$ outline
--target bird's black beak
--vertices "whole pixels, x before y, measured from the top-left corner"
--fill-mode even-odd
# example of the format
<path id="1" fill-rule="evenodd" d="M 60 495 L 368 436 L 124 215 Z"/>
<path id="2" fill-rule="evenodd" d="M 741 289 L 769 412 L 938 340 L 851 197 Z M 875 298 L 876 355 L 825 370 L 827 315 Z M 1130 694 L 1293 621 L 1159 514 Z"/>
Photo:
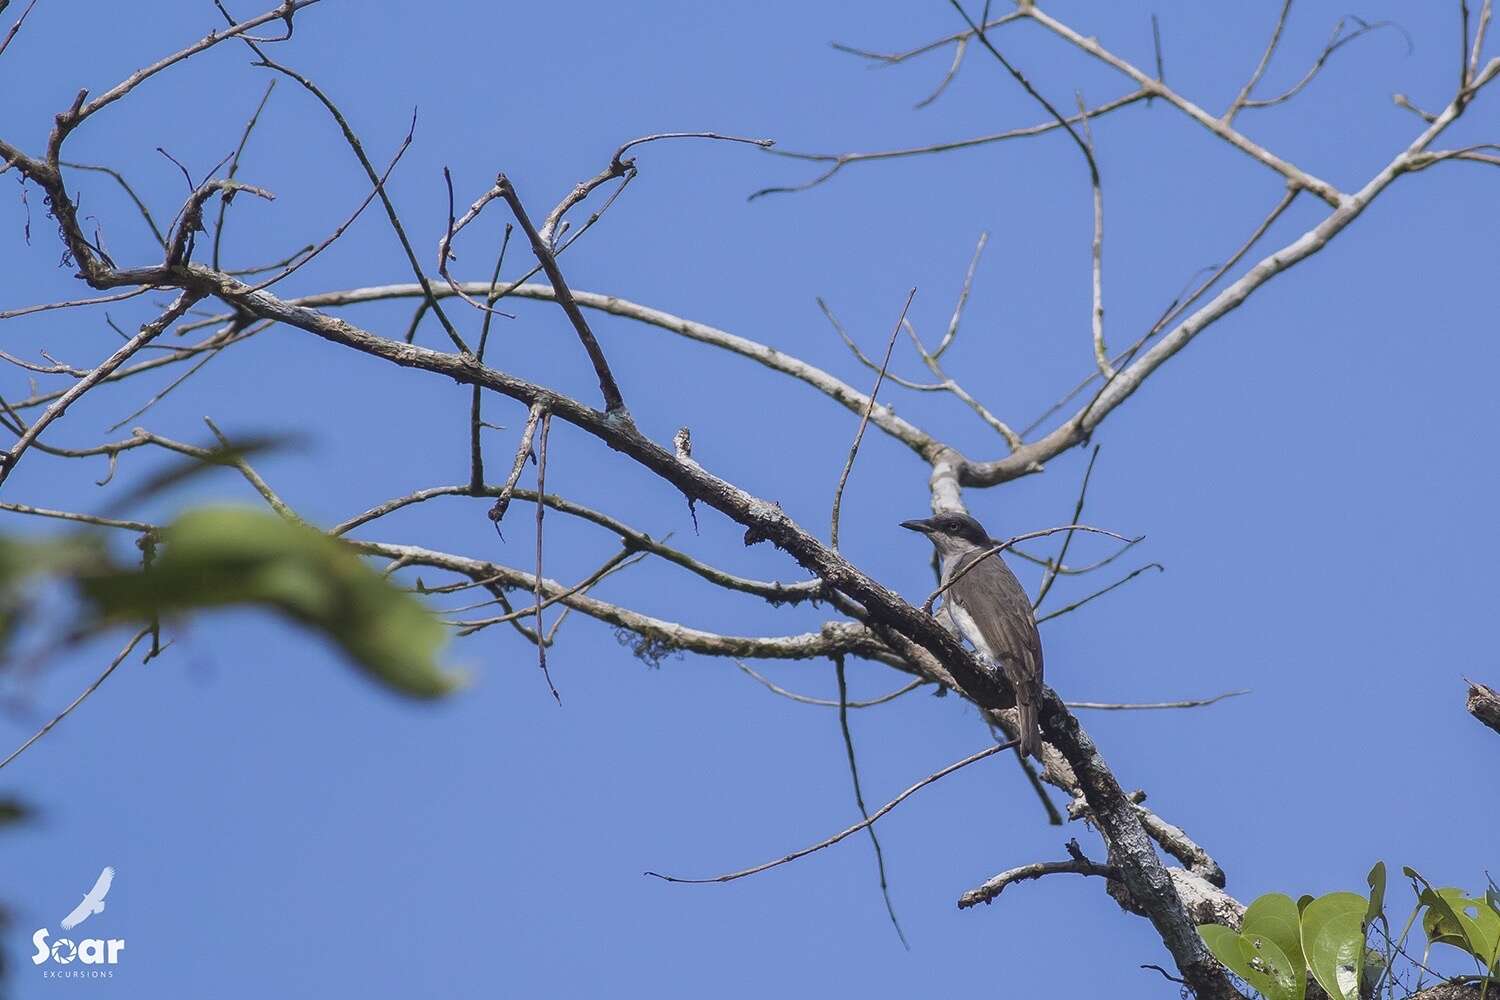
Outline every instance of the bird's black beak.
<path id="1" fill-rule="evenodd" d="M 933 527 L 929 519 L 918 519 L 900 522 L 901 527 L 926 534 L 932 531 Z"/>

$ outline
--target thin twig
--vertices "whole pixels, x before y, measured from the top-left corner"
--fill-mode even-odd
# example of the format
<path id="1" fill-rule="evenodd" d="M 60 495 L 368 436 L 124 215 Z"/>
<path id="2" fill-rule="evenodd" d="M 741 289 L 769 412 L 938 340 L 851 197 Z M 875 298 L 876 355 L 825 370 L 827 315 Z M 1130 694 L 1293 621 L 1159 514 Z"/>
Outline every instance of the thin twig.
<path id="1" fill-rule="evenodd" d="M 248 120 L 229 164 L 227 179 L 233 180 L 237 174 L 241 158 L 251 135 L 274 89 L 276 81 L 273 77 L 249 120 Z M 220 270 L 220 257 L 221 243 L 226 213 L 231 200 L 227 194 L 220 202 L 215 226 L 211 260 L 211 265 L 214 270 Z"/>
<path id="2" fill-rule="evenodd" d="M 832 164 L 825 172 L 804 183 L 762 188 L 751 193 L 747 199 L 754 200 L 767 195 L 805 191 L 829 181 L 845 167 L 851 164 L 942 153 L 1044 134 L 1064 127 L 1059 121 L 1050 120 L 1038 124 L 970 138 L 912 147 L 866 152 L 822 153 L 772 149 L 767 151 L 772 155 L 812 162 Z M 1149 98 L 1150 91 L 1139 89 L 1088 110 L 1088 117 L 1095 118 Z M 1076 116 L 1066 119 L 1070 123 L 1076 123 L 1082 119 Z"/>
<path id="3" fill-rule="evenodd" d="M 99 688 L 102 684 L 129 655 L 140 641 L 152 631 L 148 625 L 137 632 L 108 666 L 77 698 L 2 761 L 0 761 L 0 769 L 5 767 L 49 732 Z"/>
<path id="4" fill-rule="evenodd" d="M 151 290 L 149 285 L 127 291 L 89 298 L 33 305 L 0 312 L 0 320 L 4 320 L 49 311 L 122 301 L 139 296 Z"/>
<path id="5" fill-rule="evenodd" d="M 989 40 L 984 30 L 971 19 L 959 0 L 949 0 L 969 25 L 981 43 L 1016 81 L 1066 130 L 1085 158 L 1089 173 L 1094 206 L 1093 267 L 1093 337 L 1096 362 L 1105 378 L 1113 376 L 1103 338 L 1102 275 L 1102 182 L 1093 147 L 1089 116 L 1080 94 L 1078 101 L 1080 120 L 1085 133 L 1081 135 L 1050 101 L 1041 94 L 1020 71 L 1011 64 Z M 1028 4 L 1026 11 L 1029 17 L 1031 9 Z"/>
<path id="6" fill-rule="evenodd" d="M 472 391 L 470 418 L 471 467 L 470 484 L 471 490 L 481 491 L 484 485 L 483 452 L 481 441 L 482 420 L 481 415 L 482 389 L 477 383 Z M 513 228 L 507 224 L 490 283 L 487 304 L 492 305 L 495 298 L 495 293 Z M 487 310 L 483 316 L 476 360 L 483 365 L 493 313 Z"/>
<path id="7" fill-rule="evenodd" d="M 1278 45 L 1287 22 L 1292 0 L 1284 0 L 1270 39 L 1253 73 L 1238 93 L 1221 119 L 1227 125 L 1231 124 L 1238 111 L 1245 106 L 1253 90 L 1264 74 Z"/>
<path id="8" fill-rule="evenodd" d="M 1297 197 L 1299 189 L 1287 186 L 1277 203 L 1236 251 L 1189 294 L 1185 290 L 1167 308 L 1153 326 L 1135 342 L 1114 358 L 1112 364 L 1118 368 L 1129 364 L 1140 349 L 1154 336 L 1190 308 L 1248 253 Z M 1100 376 L 1097 370 L 1084 378 L 1022 431 L 1021 438 L 1028 437 L 1053 415 L 1067 405 Z"/>
<path id="9" fill-rule="evenodd" d="M 799 703 L 824 707 L 840 708 L 840 701 L 830 699 L 822 699 L 800 694 L 781 687 L 737 658 L 735 662 L 739 669 L 760 683 L 772 692 Z M 844 707 L 851 709 L 862 709 L 887 703 L 932 682 L 925 678 L 919 678 L 892 692 L 870 700 L 845 702 Z"/>
<path id="10" fill-rule="evenodd" d="M 1016 759 L 1028 781 L 1043 807 L 1047 817 L 1049 826 L 1060 826 L 1064 824 L 1063 818 L 1047 792 L 1041 778 L 1029 758 L 1018 750 L 1015 755 Z M 992 730 L 995 726 L 991 722 Z"/>
<path id="11" fill-rule="evenodd" d="M 540 400 L 530 406 L 513 461 L 512 467 L 498 497 L 488 513 L 489 519 L 494 523 L 497 533 L 500 533 L 500 522 L 505 514 L 527 459 L 531 455 L 533 437 L 538 423 L 546 412 L 546 408 Z M 340 533 L 372 518 L 363 517 L 339 526 L 335 533 Z"/>
<path id="12" fill-rule="evenodd" d="M 1133 543 L 1140 541 L 1142 536 L 1132 539 L 1109 530 L 1082 524 L 1070 524 L 1021 534 L 999 543 L 993 544 L 961 569 L 949 580 L 933 591 L 923 603 L 922 610 L 930 614 L 934 601 L 961 579 L 977 565 L 986 559 L 995 556 L 1021 541 L 1067 531 L 1081 531 L 1106 535 L 1119 541 Z"/>
<path id="13" fill-rule="evenodd" d="M 987 747 L 922 779 L 905 790 L 863 821 L 845 829 L 818 843 L 775 860 L 742 870 L 708 878 L 685 878 L 648 871 L 643 874 L 669 882 L 696 884 L 722 883 L 753 875 L 796 860 L 831 846 L 853 834 L 872 825 L 920 789 L 964 767 L 1017 745 L 1017 739 Z"/>
<path id="14" fill-rule="evenodd" d="M 1097 598 L 1102 596 L 1124 585 L 1149 570 L 1164 572 L 1165 567 L 1158 563 L 1150 563 L 1134 570 L 1122 578 L 1098 590 L 1071 604 L 1042 616 L 1036 620 L 1038 625 L 1076 610 Z"/>
<path id="15" fill-rule="evenodd" d="M 1022 446 L 1023 441 L 1006 423 L 998 418 L 983 404 L 947 373 L 936 356 L 928 352 L 909 318 L 904 324 L 911 341 L 919 356 L 931 372 L 943 381 L 939 387 L 949 392 L 965 404 L 985 423 L 1002 436 L 1012 451 Z"/>
<path id="16" fill-rule="evenodd" d="M 96 385 L 104 380 L 142 347 L 160 334 L 203 296 L 202 292 L 183 291 L 166 311 L 154 320 L 142 326 L 139 332 L 54 401 L 25 431 L 9 451 L 0 456 L 0 485 L 4 482 L 14 470 L 21 457 L 47 426 L 63 415 L 71 404 Z"/>
<path id="17" fill-rule="evenodd" d="M 138 408 L 120 420 L 109 426 L 106 430 L 111 433 L 130 423 L 145 413 L 212 360 L 223 350 L 226 345 L 204 353 L 202 357 L 184 373 L 175 378 Z M 265 322 L 255 324 L 255 329 L 247 331 L 247 335 L 266 329 L 272 324 Z"/>
<path id="18" fill-rule="evenodd" d="M 606 411 L 628 416 L 621 393 L 598 342 L 573 297 L 557 264 L 555 254 L 531 222 L 512 184 L 503 174 L 497 182 L 501 197 L 505 199 L 531 244 L 534 253 L 547 275 L 559 304 L 572 324 L 592 364 L 604 399 Z"/>
<path id="19" fill-rule="evenodd" d="M 940 359 L 953 343 L 958 331 L 966 304 L 970 296 L 978 265 L 989 238 L 988 231 L 981 231 L 965 274 L 952 316 L 942 338 L 930 355 L 935 359 Z"/>
<path id="20" fill-rule="evenodd" d="M 374 186 L 352 213 L 326 238 L 306 251 L 293 256 L 287 265 L 277 274 L 256 285 L 250 287 L 244 294 L 262 291 L 278 283 L 298 270 L 325 250 L 340 238 L 347 229 L 354 224 L 375 197 L 384 193 L 384 188 L 395 168 L 411 145 L 416 124 L 416 114 L 414 110 L 407 133 L 384 171 L 375 181 Z"/>
<path id="21" fill-rule="evenodd" d="M 543 525 L 545 504 L 537 503 L 535 517 L 536 539 L 536 567 L 534 593 L 535 599 L 535 630 L 539 636 L 544 634 L 542 619 L 543 601 Z M 538 449 L 537 491 L 539 495 L 544 495 L 548 444 L 551 414 L 548 410 L 541 415 Z M 540 667 L 549 689 L 557 703 L 561 705 L 560 695 L 551 678 L 546 659 L 546 642 L 538 642 L 537 647 Z"/>
<path id="22" fill-rule="evenodd" d="M 899 64 L 913 58 L 941 48 L 950 44 L 961 44 L 971 39 L 975 32 L 971 29 L 957 32 L 931 42 L 901 52 L 885 53 L 868 50 L 837 42 L 831 42 L 830 46 L 835 50 L 869 60 L 875 64 L 874 68 L 882 68 Z M 1024 15 L 1016 12 L 1011 12 L 993 20 L 982 19 L 982 30 L 996 28 L 1019 19 Z"/>
<path id="23" fill-rule="evenodd" d="M 1222 693 L 1208 698 L 1178 701 L 1149 703 L 1113 703 L 1069 701 L 1064 703 L 1071 709 L 1118 711 L 1184 709 L 1208 706 L 1229 698 L 1251 694 L 1249 688 Z"/>
<path id="24" fill-rule="evenodd" d="M 366 154 L 358 137 L 334 102 L 310 79 L 294 70 L 275 62 L 248 37 L 245 42 L 259 57 L 259 64 L 290 77 L 320 101 L 334 119 L 382 202 L 391 225 L 407 257 L 409 265 L 431 308 L 451 340 L 463 355 L 470 354 L 469 348 L 453 326 L 434 296 L 431 284 L 421 267 L 414 250 L 394 206 L 385 190 L 383 181 Z M 213 0 L 227 19 L 231 17 L 220 0 Z"/>
<path id="25" fill-rule="evenodd" d="M 606 514 L 553 494 L 540 497 L 536 492 L 511 485 L 505 486 L 485 485 L 477 492 L 468 484 L 427 488 L 384 502 L 346 520 L 331 529 L 330 534 L 338 536 L 408 506 L 444 496 L 498 496 L 505 493 L 509 500 L 517 499 L 529 502 L 542 502 L 555 511 L 585 520 L 617 535 L 623 543 L 636 550 L 649 552 L 692 572 L 715 586 L 758 596 L 776 604 L 796 604 L 819 597 L 826 591 L 823 581 L 817 579 L 794 582 L 753 579 L 732 574 L 700 561 Z M 520 451 L 523 463 L 530 445 Z"/>
<path id="26" fill-rule="evenodd" d="M 816 303 L 836 333 L 859 362 L 870 371 L 879 373 L 881 365 L 866 355 L 855 340 L 851 337 L 825 300 L 820 296 L 815 298 Z M 923 383 L 904 378 L 896 373 L 887 371 L 886 378 L 905 388 L 923 392 L 947 391 L 948 386 L 943 383 Z"/>
<path id="27" fill-rule="evenodd" d="M 1069 546 L 1075 535 L 1075 531 L 1069 531 L 1065 535 L 1061 546 L 1055 560 L 1049 560 L 1037 596 L 1032 605 L 1034 612 L 1041 606 L 1058 577 L 1058 567 L 1064 565 Z M 1090 456 L 1070 521 L 1076 524 L 1081 516 L 1091 475 L 1101 447 L 1096 444 Z"/>
<path id="28" fill-rule="evenodd" d="M 1312 65 L 1297 82 L 1278 95 L 1264 99 L 1246 99 L 1241 106 L 1245 109 L 1258 109 L 1270 107 L 1286 102 L 1297 95 L 1316 77 L 1333 53 L 1347 44 L 1364 35 L 1382 28 L 1391 28 L 1401 33 L 1407 43 L 1408 55 L 1414 50 L 1413 40 L 1399 24 L 1389 21 L 1367 22 L 1360 18 L 1349 15 L 1337 21 L 1327 43 Z M 1354 21 L 1359 27 L 1345 36 L 1344 28 L 1347 21 Z"/>
<path id="29" fill-rule="evenodd" d="M 456 220 L 454 213 L 454 193 L 451 172 L 446 165 L 443 170 L 448 206 L 447 227 L 438 249 L 438 272 L 452 291 L 467 303 L 483 313 L 487 321 L 497 310 L 493 309 L 494 289 L 494 280 L 486 296 L 492 301 L 481 303 L 471 298 L 451 275 L 448 265 L 456 256 L 451 251 L 452 241 L 459 231 L 478 216 L 486 204 L 502 194 L 498 183 L 473 203 L 461 220 Z M 511 313 L 500 312 L 508 318 L 515 318 Z M 507 237 L 510 230 L 508 224 Z"/>
<path id="30" fill-rule="evenodd" d="M 145 203 L 126 180 L 120 172 L 107 166 L 64 161 L 60 161 L 60 165 L 68 168 L 103 173 L 113 178 L 135 205 L 150 229 L 158 244 L 165 250 L 166 238 L 158 226 Z"/>
<path id="31" fill-rule="evenodd" d="M 550 251 L 560 233 L 559 226 L 565 214 L 601 185 L 614 178 L 623 178 L 634 171 L 635 159 L 623 155 L 634 147 L 663 140 L 689 138 L 698 138 L 754 145 L 767 150 L 776 144 L 773 139 L 736 136 L 704 131 L 700 132 L 662 132 L 634 138 L 621 145 L 614 153 L 608 165 L 594 177 L 577 185 L 549 212 L 540 229 L 543 241 Z"/>
<path id="32" fill-rule="evenodd" d="M 1281 174 L 1290 182 L 1315 194 L 1335 209 L 1342 207 L 1345 196 L 1336 187 L 1282 159 L 1155 79 L 1103 47 L 1096 39 L 1084 36 L 1051 17 L 1035 4 L 1028 4 L 1025 9 L 1026 16 L 1076 47 L 1127 76 L 1139 86 L 1164 100 L 1222 139 L 1269 168 Z"/>
<path id="33" fill-rule="evenodd" d="M 647 553 L 634 553 L 628 548 L 622 548 L 580 582 L 566 589 L 555 593 L 542 602 L 543 610 L 576 594 L 583 593 L 617 570 L 625 568 L 644 559 Z M 528 607 L 508 611 L 501 615 L 483 619 L 469 620 L 448 620 L 443 623 L 460 628 L 460 636 L 466 636 L 496 624 L 512 622 L 528 616 L 535 617 L 535 609 Z M 475 609 L 497 603 L 498 598 L 446 612 L 453 613 Z"/>
<path id="34" fill-rule="evenodd" d="M 845 673 L 845 656 L 837 653 L 833 658 L 839 694 L 838 706 L 840 727 L 847 755 L 856 803 L 862 816 L 868 822 L 869 813 L 864 801 L 861 789 L 858 768 L 848 720 L 847 683 Z M 872 824 L 866 828 L 870 837 L 877 863 L 880 887 L 889 918 L 904 948 L 909 951 L 910 945 L 900 925 L 890 896 L 882 848 Z"/>
<path id="35" fill-rule="evenodd" d="M 37 0 L 32 0 L 30 2 L 0 42 L 0 54 L 1 56 L 21 28 L 25 20 L 37 3 Z"/>
<path id="36" fill-rule="evenodd" d="M 860 421 L 852 444 L 842 470 L 834 496 L 831 514 L 830 545 L 835 552 L 838 548 L 840 512 L 842 496 L 867 426 L 890 361 L 894 345 L 916 291 L 914 286 L 909 293 L 887 343 L 883 361 Z"/>

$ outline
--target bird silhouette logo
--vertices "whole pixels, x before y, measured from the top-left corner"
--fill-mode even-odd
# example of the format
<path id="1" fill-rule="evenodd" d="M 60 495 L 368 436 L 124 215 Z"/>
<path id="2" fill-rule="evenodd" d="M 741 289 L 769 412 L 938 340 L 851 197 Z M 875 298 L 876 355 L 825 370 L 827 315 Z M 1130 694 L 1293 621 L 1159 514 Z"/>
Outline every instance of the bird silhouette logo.
<path id="1" fill-rule="evenodd" d="M 65 930 L 70 930 L 80 924 L 92 915 L 102 912 L 105 908 L 105 897 L 111 887 L 115 874 L 115 868 L 107 866 L 103 869 L 94 885 L 75 908 L 61 920 L 61 927 Z"/>

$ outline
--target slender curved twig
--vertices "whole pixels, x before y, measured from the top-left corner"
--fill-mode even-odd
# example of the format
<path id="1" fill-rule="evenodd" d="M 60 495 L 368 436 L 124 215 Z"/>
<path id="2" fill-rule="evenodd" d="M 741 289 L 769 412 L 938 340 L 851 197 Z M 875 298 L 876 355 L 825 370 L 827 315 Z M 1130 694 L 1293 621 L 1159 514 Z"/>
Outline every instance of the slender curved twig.
<path id="1" fill-rule="evenodd" d="M 890 361 L 895 342 L 916 293 L 914 286 L 909 293 L 887 343 L 884 359 L 869 397 L 839 479 L 832 503 L 830 541 L 833 551 L 838 551 L 840 513 L 842 496 L 856 457 Z"/>
<path id="2" fill-rule="evenodd" d="M 152 632 L 152 626 L 146 626 L 138 631 L 98 677 L 65 708 L 3 760 L 0 760 L 0 769 L 5 767 L 49 732 L 101 686 L 102 684 L 129 655 L 142 639 Z"/>
<path id="3" fill-rule="evenodd" d="M 863 821 L 845 829 L 818 843 L 769 862 L 742 870 L 708 878 L 686 878 L 648 871 L 643 874 L 669 882 L 696 884 L 722 883 L 750 876 L 796 860 L 831 846 L 873 824 L 920 789 L 964 767 L 1017 745 L 1017 739 L 990 746 L 927 776 L 905 790 Z"/>

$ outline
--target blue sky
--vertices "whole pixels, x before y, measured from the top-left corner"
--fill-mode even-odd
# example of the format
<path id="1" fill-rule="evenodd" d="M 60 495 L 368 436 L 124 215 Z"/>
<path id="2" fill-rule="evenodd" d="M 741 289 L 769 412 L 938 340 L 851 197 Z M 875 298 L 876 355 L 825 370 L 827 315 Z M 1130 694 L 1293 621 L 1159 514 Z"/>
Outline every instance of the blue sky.
<path id="1" fill-rule="evenodd" d="M 45 998 L 71 986 L 118 997 L 395 995 L 587 996 L 1037 994 L 1065 975 L 1074 996 L 1165 997 L 1176 990 L 1137 965 L 1168 961 L 1152 930 L 1081 879 L 1022 885 L 980 911 L 956 911 L 957 895 L 1005 867 L 1063 857 L 1067 836 L 1100 854 L 1089 830 L 1051 828 L 1013 761 L 994 758 L 929 788 L 880 824 L 895 902 L 913 947 L 902 951 L 887 921 L 863 839 L 730 886 L 664 885 L 641 871 L 711 874 L 775 857 L 856 818 L 835 712 L 778 699 L 725 662 L 685 656 L 649 670 L 605 628 L 573 616 L 551 658 L 563 707 L 548 697 L 529 647 L 494 629 L 449 649 L 475 683 L 442 704 L 411 704 L 372 687 L 319 642 L 255 613 L 198 618 L 160 661 L 124 667 L 73 716 L 0 775 L 0 792 L 35 804 L 39 818 L 0 837 L 15 995 Z M 1500 677 L 1491 634 L 1497 473 L 1486 431 L 1495 423 L 1495 170 L 1453 163 L 1401 180 L 1327 250 L 1269 285 L 1167 366 L 1101 428 L 1089 520 L 1147 538 L 1137 560 L 1167 567 L 1044 628 L 1049 681 L 1068 699 L 1140 701 L 1253 689 L 1253 695 L 1194 711 L 1085 716 L 1120 779 L 1215 854 L 1236 897 L 1360 888 L 1373 860 L 1413 865 L 1438 883 L 1477 886 L 1494 857 L 1496 738 L 1464 715 L 1462 676 Z M 382 164 L 419 108 L 416 138 L 390 185 L 425 263 L 445 223 L 444 165 L 465 204 L 504 169 L 536 216 L 634 135 L 697 128 L 775 138 L 783 149 L 841 151 L 937 142 L 1039 121 L 1038 112 L 994 63 L 975 52 L 947 96 L 913 112 L 947 65 L 945 54 L 874 72 L 826 43 L 904 49 L 962 26 L 948 4 L 355 4 L 326 0 L 275 53 L 329 90 Z M 912 320 L 930 339 L 946 321 L 979 232 L 992 234 L 950 369 L 1000 416 L 1024 426 L 1089 369 L 1089 186 L 1076 148 L 1060 136 L 851 169 L 814 191 L 746 202 L 748 191 L 810 177 L 808 167 L 727 143 L 661 143 L 639 151 L 640 179 L 563 261 L 573 287 L 619 295 L 756 338 L 867 386 L 813 302 L 823 295 L 868 351 L 877 351 L 912 285 Z M 298 430 L 305 443 L 258 466 L 303 516 L 329 525 L 387 496 L 467 479 L 467 391 L 278 328 L 228 352 L 135 423 L 202 444 L 204 414 L 231 432 Z M 1281 194 L 1279 178 L 1159 103 L 1129 108 L 1094 125 L 1106 197 L 1105 294 L 1111 343 L 1124 345 L 1145 329 L 1197 269 L 1224 259 Z M 659 330 L 599 316 L 595 325 L 639 424 L 660 441 L 690 423 L 700 461 L 821 529 L 856 419 L 810 389 Z M 1456 6 L 1366 1 L 1353 12 L 1405 26 L 1356 41 L 1288 108 L 1243 113 L 1246 133 L 1343 189 L 1358 187 L 1418 132 L 1390 94 L 1438 107 L 1452 95 Z M 43 0 L 0 63 L 0 135 L 33 151 L 81 85 L 96 92 L 216 24 L 211 5 L 160 0 L 145 19 L 132 7 Z M 77 132 L 67 156 L 123 168 L 162 220 L 186 193 L 162 146 L 199 176 L 233 148 L 269 77 L 228 43 L 147 84 Z M 236 201 L 225 239 L 231 265 L 256 265 L 326 236 L 366 193 L 362 174 L 321 107 L 281 80 L 239 175 L 278 194 L 273 205 Z M 1169 83 L 1211 110 L 1225 107 L 1259 58 L 1277 3 L 1049 6 L 1053 14 L 1144 65 L 1159 14 Z M 739 573 L 800 580 L 798 567 L 709 511 L 696 534 L 679 497 L 589 438 L 555 425 L 546 484 Z M 870 573 L 918 601 L 931 585 L 924 544 L 895 525 L 928 509 L 924 466 L 872 429 L 844 497 L 843 550 Z M 974 710 L 920 693 L 852 716 L 866 796 L 873 804 L 987 742 Z M 676 568 L 648 561 L 604 583 L 596 594 L 702 628 L 774 635 L 816 627 L 829 613 L 713 594 Z M 120 871 L 96 930 L 129 941 L 112 982 L 46 983 L 27 960 L 31 931 L 55 923 L 107 863 Z M 501 544 L 477 501 L 448 499 L 391 518 L 362 534 L 531 565 L 530 508 L 514 508 Z M 592 400 L 597 389 L 560 310 L 521 303 L 492 336 L 491 363 Z M 0 308 L 79 295 L 33 188 L 29 247 L 14 189 L 0 205 Z M 410 279 L 378 208 L 280 289 L 286 295 Z M 1077 450 L 1034 477 L 966 498 L 997 536 L 1065 522 L 1087 456 Z M 92 485 L 105 468 L 32 455 L 5 487 L 6 500 L 96 510 L 165 460 L 127 454 L 112 492 Z M 7 676 L 0 740 L 17 745 L 99 672 L 117 641 L 59 657 L 40 677 Z M 1054 102 L 1115 97 L 1130 85 L 1025 24 L 996 38 Z M 3 348 L 84 365 L 118 343 L 96 312 L 7 321 Z M 47 434 L 56 444 L 92 444 L 169 380 L 164 374 L 94 393 Z M 959 403 L 887 389 L 882 397 L 977 457 L 998 456 L 1003 443 Z M 77 183 L 117 261 L 152 260 L 149 233 L 106 179 Z M 548 519 L 548 575 L 578 580 L 615 548 L 610 536 L 560 517 Z M 1345 7 L 1299 4 L 1266 88 L 1295 82 Z M 205 477 L 140 511 L 155 518 L 202 499 L 254 499 L 228 474 Z M 498 204 L 459 247 L 458 274 L 486 278 L 501 222 Z M 1496 140 L 1495 94 L 1484 94 L 1443 144 Z M 831 696 L 830 665 L 760 665 L 788 688 Z M 497 398 L 489 467 L 505 465 L 524 411 Z M 894 690 L 902 677 L 862 661 L 849 667 L 854 697 Z M 352 309 L 350 319 L 399 337 L 406 303 Z M 1286 243 L 1321 216 L 1305 198 L 1270 233 Z M 150 317 L 150 300 L 111 307 L 122 326 Z M 918 359 L 898 344 L 895 370 L 918 377 Z M 0 392 L 24 395 L 22 373 L 6 370 Z M 9 532 L 55 529 L 8 516 Z"/>

